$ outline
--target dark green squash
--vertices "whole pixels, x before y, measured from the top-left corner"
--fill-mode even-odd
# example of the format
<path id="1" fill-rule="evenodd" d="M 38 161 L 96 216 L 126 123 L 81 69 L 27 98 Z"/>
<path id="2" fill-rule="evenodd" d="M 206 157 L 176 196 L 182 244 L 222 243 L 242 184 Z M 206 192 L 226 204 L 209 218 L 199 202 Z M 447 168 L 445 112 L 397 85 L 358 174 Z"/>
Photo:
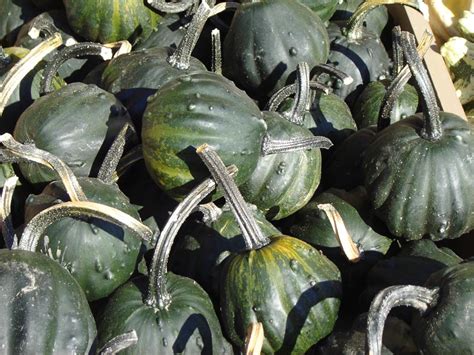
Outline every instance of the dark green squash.
<path id="1" fill-rule="evenodd" d="M 215 184 L 212 180 L 207 179 L 188 195 L 175 210 L 164 228 L 156 246 L 148 279 L 142 276 L 132 280 L 118 289 L 109 299 L 98 322 L 99 334 L 98 344 L 100 348 L 111 339 L 120 334 L 134 329 L 139 337 L 137 343 L 124 351 L 124 354 L 148 354 L 152 351 L 161 354 L 189 353 L 194 354 L 230 354 L 231 350 L 229 345 L 222 335 L 220 325 L 208 295 L 195 281 L 172 273 L 167 271 L 167 264 L 170 251 L 176 235 L 181 225 L 201 200 L 215 188 Z"/>
<path id="2" fill-rule="evenodd" d="M 319 16 L 323 22 L 328 21 L 334 14 L 339 5 L 340 0 L 297 0 L 301 3 L 307 6 Z"/>
<path id="3" fill-rule="evenodd" d="M 409 306 L 414 307 L 421 312 L 414 316 L 412 326 L 414 338 L 420 352 L 424 354 L 471 354 L 474 350 L 474 340 L 472 336 L 472 328 L 474 324 L 474 309 L 471 304 L 474 294 L 474 261 L 470 260 L 463 263 L 446 268 L 432 275 L 423 287 L 417 286 L 396 286 L 388 288 L 379 293 L 372 303 L 369 313 L 367 326 L 368 330 L 367 334 L 368 354 L 380 354 L 382 335 L 385 319 L 392 308 L 398 306 Z"/>
<path id="4" fill-rule="evenodd" d="M 224 261 L 220 279 L 221 313 L 225 330 L 229 338 L 235 346 L 242 348 L 248 325 L 257 322 L 262 322 L 265 338 L 262 349 L 264 353 L 285 353 L 303 354 L 313 345 L 332 331 L 337 315 L 341 294 L 340 275 L 338 269 L 323 255 L 306 243 L 295 238 L 281 235 L 269 239 L 265 237 L 253 218 L 235 184 L 226 172 L 223 164 L 218 155 L 205 144 L 196 150 L 206 164 L 214 178 L 219 183 L 243 233 L 246 250 L 232 254 Z"/>
<path id="5" fill-rule="evenodd" d="M 80 218 L 63 218 L 48 226 L 39 242 L 37 250 L 48 255 L 69 270 L 84 290 L 88 300 L 92 301 L 108 296 L 118 287 L 127 281 L 134 271 L 142 242 L 134 235 L 128 231 L 124 231 L 120 226 L 94 218 L 84 220 Z M 127 197 L 121 193 L 116 185 L 104 183 L 98 179 L 90 178 L 78 178 L 79 183 L 88 200 L 115 208 L 137 219 L 139 218 L 136 208 L 130 204 Z M 30 195 L 26 204 L 25 221 L 29 221 L 36 215 L 47 208 L 70 200 L 62 182 L 51 182 L 40 195 Z"/>
<path id="6" fill-rule="evenodd" d="M 454 114 L 439 111 L 429 77 L 416 51 L 414 40 L 409 34 L 404 32 L 401 43 L 408 63 L 422 93 L 424 112 L 400 121 L 382 130 L 366 151 L 364 158 L 365 184 L 372 204 L 377 214 L 386 224 L 392 234 L 408 240 L 419 239 L 427 235 L 434 240 L 458 237 L 474 228 L 474 190 L 472 157 L 474 156 L 474 141 L 473 126 Z"/>
<path id="7" fill-rule="evenodd" d="M 147 7 L 143 0 L 124 0 L 102 1 L 76 0 L 64 0 L 63 2 L 65 7 L 68 21 L 75 33 L 89 41 L 105 43 L 114 42 L 122 40 L 132 40 L 140 36 L 147 36 L 155 26 L 159 23 L 161 16 L 156 12 Z"/>
<path id="8" fill-rule="evenodd" d="M 329 43 L 326 30 L 320 18 L 307 7 L 294 0 L 263 0 L 243 3 L 234 16 L 228 33 L 225 38 L 223 46 L 223 74 L 232 80 L 252 97 L 256 99 L 265 101 L 290 81 L 293 81 L 294 73 L 298 64 L 302 62 L 307 62 L 310 68 L 327 61 L 329 50 Z"/>
<path id="9" fill-rule="evenodd" d="M 0 311 L 2 315 L 0 325 L 0 336 L 1 352 L 9 354 L 67 353 L 88 354 L 95 342 L 96 332 L 95 322 L 83 291 L 71 275 L 55 261 L 44 255 L 25 250 L 0 250 Z"/>
<path id="10" fill-rule="evenodd" d="M 199 72 L 178 78 L 161 87 L 149 101 L 144 114 L 142 133 L 143 154 L 148 171 L 160 188 L 175 198 L 181 198 L 200 180 L 208 174 L 205 167 L 195 153 L 193 148 L 207 142 L 217 149 L 226 163 L 236 165 L 239 170 L 237 177 L 238 184 L 245 182 L 256 167 L 266 129 L 266 125 L 256 104 L 242 91 L 236 88 L 234 84 L 220 75 L 208 72 Z"/>
<path id="11" fill-rule="evenodd" d="M 15 139 L 21 142 L 34 143 L 36 147 L 47 151 L 57 156 L 70 166 L 74 173 L 79 176 L 89 176 L 97 173 L 98 167 L 113 138 L 125 123 L 130 123 L 130 118 L 126 109 L 113 95 L 93 85 L 87 85 L 80 83 L 73 83 L 38 99 L 22 113 L 16 125 L 14 133 Z M 32 164 L 21 164 L 21 172 L 29 182 L 34 183 L 50 182 L 56 178 L 48 169 Z"/>
<path id="12" fill-rule="evenodd" d="M 219 210 L 220 215 L 215 218 L 192 219 L 184 225 L 173 248 L 171 259 L 171 269 L 174 273 L 194 279 L 203 287 L 213 300 L 218 300 L 219 293 L 218 286 L 220 266 L 222 262 L 230 253 L 237 252 L 244 249 L 245 245 L 242 237 L 242 233 L 233 215 L 228 206 L 224 206 L 221 210 L 211 203 L 208 205 L 202 205 L 201 210 L 206 213 L 208 209 L 213 208 Z M 252 211 L 258 225 L 259 225 L 265 236 L 270 237 L 280 233 L 271 223 L 267 221 L 264 215 L 261 211 L 254 207 Z"/>
<path id="13" fill-rule="evenodd" d="M 363 22 L 366 15 L 374 8 L 387 4 L 397 3 L 417 7 L 418 4 L 413 0 L 368 0 L 363 3 L 351 17 L 348 23 L 341 25 L 338 30 L 336 25 L 328 31 L 329 35 L 331 48 L 328 60 L 328 63 L 349 75 L 353 78 L 353 82 L 349 85 L 342 85 L 336 80 L 333 86 L 336 94 L 348 101 L 350 108 L 361 91 L 369 82 L 381 79 L 389 75 L 390 59 L 378 35 L 363 26 Z"/>

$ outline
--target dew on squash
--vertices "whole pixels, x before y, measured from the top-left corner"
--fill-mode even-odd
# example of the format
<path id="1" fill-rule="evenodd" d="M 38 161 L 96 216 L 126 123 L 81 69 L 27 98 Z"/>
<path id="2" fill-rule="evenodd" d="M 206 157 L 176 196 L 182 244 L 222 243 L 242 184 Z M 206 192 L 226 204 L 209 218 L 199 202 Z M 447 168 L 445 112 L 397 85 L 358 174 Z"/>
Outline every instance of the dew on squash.
<path id="1" fill-rule="evenodd" d="M 167 347 L 168 345 L 168 340 L 165 338 L 163 338 L 162 341 L 163 347 Z"/>
<path id="2" fill-rule="evenodd" d="M 284 162 L 280 162 L 277 168 L 276 173 L 279 175 L 283 175 L 285 173 L 286 169 L 286 163 Z"/>
<path id="3" fill-rule="evenodd" d="M 114 276 L 112 272 L 109 270 L 107 270 L 104 274 L 104 279 L 108 280 L 112 280 Z"/>
<path id="4" fill-rule="evenodd" d="M 197 338 L 196 336 L 196 344 L 199 349 L 203 349 L 204 348 L 204 344 L 202 339 L 199 335 Z"/>
<path id="5" fill-rule="evenodd" d="M 297 48 L 293 47 L 292 46 L 289 50 L 290 57 L 291 56 L 296 56 L 298 55 L 298 51 Z"/>
<path id="6" fill-rule="evenodd" d="M 260 310 L 260 308 L 259 307 L 255 305 L 255 306 L 252 307 L 252 310 L 255 312 L 259 312 Z"/>
<path id="7" fill-rule="evenodd" d="M 103 270 L 103 266 L 100 260 L 98 259 L 96 259 L 95 262 L 95 270 L 98 272 L 102 272 Z"/>
<path id="8" fill-rule="evenodd" d="M 291 261 L 290 259 L 290 268 L 294 271 L 296 271 L 298 267 L 298 262 L 296 260 L 292 259 Z"/>
<path id="9" fill-rule="evenodd" d="M 214 109 L 214 107 L 213 106 L 209 106 L 209 111 L 213 111 Z"/>
<path id="10" fill-rule="evenodd" d="M 195 110 L 196 106 L 195 104 L 189 104 L 187 107 L 188 111 L 192 111 Z"/>

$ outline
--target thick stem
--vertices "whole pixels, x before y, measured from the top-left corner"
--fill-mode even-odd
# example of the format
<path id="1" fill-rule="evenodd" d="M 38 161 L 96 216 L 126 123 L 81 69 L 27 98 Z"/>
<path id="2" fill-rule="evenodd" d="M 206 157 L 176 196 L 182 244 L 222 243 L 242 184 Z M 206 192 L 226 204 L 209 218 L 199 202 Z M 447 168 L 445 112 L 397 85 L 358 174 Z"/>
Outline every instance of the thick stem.
<path id="1" fill-rule="evenodd" d="M 303 150 L 320 148 L 318 149 L 328 149 L 332 147 L 333 143 L 327 138 L 322 136 L 304 137 L 295 137 L 291 139 L 287 140 L 272 140 L 266 135 L 263 140 L 262 145 L 262 152 L 263 156 L 272 154 L 285 153 Z"/>
<path id="2" fill-rule="evenodd" d="M 90 42 L 83 42 L 81 43 L 77 43 L 58 51 L 49 63 L 45 67 L 40 85 L 40 91 L 41 95 L 44 95 L 53 91 L 54 91 L 53 83 L 53 79 L 57 73 L 58 70 L 61 65 L 70 59 L 83 56 L 99 56 L 103 58 L 104 61 L 112 58 L 112 49 L 101 44 Z"/>
<path id="3" fill-rule="evenodd" d="M 341 248 L 348 260 L 352 262 L 356 262 L 360 260 L 360 252 L 358 248 L 353 241 L 351 236 L 347 230 L 344 221 L 339 213 L 332 204 L 319 204 L 318 207 L 321 210 L 325 212 L 330 222 L 335 235 L 338 242 Z"/>
<path id="4" fill-rule="evenodd" d="M 11 205 L 15 188 L 18 181 L 18 176 L 12 176 L 7 179 L 4 183 L 1 196 L 0 215 L 0 219 L 1 229 L 7 249 L 16 249 L 18 245 L 18 239 L 14 230 L 11 215 Z"/>
<path id="5" fill-rule="evenodd" d="M 206 144 L 202 144 L 196 151 L 207 167 L 214 179 L 223 189 L 224 196 L 234 215 L 238 223 L 241 230 L 247 250 L 255 250 L 269 244 L 270 240 L 264 235 L 240 192 L 232 177 L 226 172 L 224 164 L 216 152 Z"/>
<path id="6" fill-rule="evenodd" d="M 311 103 L 311 94 L 309 82 L 310 82 L 310 70 L 308 65 L 306 62 L 298 63 L 296 74 L 297 72 L 296 83 L 296 91 L 294 100 L 292 105 L 289 111 L 285 112 L 284 115 L 290 122 L 300 125 L 302 125 L 304 120 L 304 113 L 308 110 Z"/>
<path id="7" fill-rule="evenodd" d="M 403 91 L 406 84 L 412 76 L 409 65 L 405 65 L 398 73 L 387 89 L 382 102 L 377 126 L 377 130 L 380 131 L 391 124 L 392 113 L 397 103 L 399 97 Z M 423 58 L 430 46 L 433 38 L 432 34 L 425 32 L 420 43 L 417 48 L 418 55 Z M 401 55 L 403 55 L 402 49 L 400 44 Z M 398 40 L 401 41 L 401 32 Z"/>
<path id="8" fill-rule="evenodd" d="M 401 27 L 399 26 L 394 26 L 392 30 L 392 44 L 393 70 L 393 74 L 391 75 L 395 76 L 399 74 L 403 67 L 404 60 L 403 59 L 403 52 L 401 48 L 400 42 L 401 36 Z"/>
<path id="9" fill-rule="evenodd" d="M 265 339 L 264 334 L 264 329 L 262 323 L 258 322 L 259 323 L 253 323 L 248 327 L 247 331 L 247 335 L 245 341 L 244 355 L 260 355 L 264 340 Z"/>
<path id="10" fill-rule="evenodd" d="M 383 5 L 398 4 L 409 6 L 419 10 L 419 1 L 415 0 L 366 0 L 361 4 L 353 14 L 349 20 L 348 24 L 344 30 L 344 34 L 350 39 L 354 40 L 362 38 L 364 35 L 364 28 L 363 24 L 368 13 L 375 8 Z"/>
<path id="11" fill-rule="evenodd" d="M 217 206 L 212 202 L 208 203 L 197 206 L 196 210 L 202 213 L 203 216 L 202 219 L 204 223 L 211 223 L 216 221 L 222 214 L 222 209 Z"/>
<path id="12" fill-rule="evenodd" d="M 12 94 L 21 81 L 43 58 L 57 48 L 62 44 L 62 39 L 60 33 L 55 33 L 55 34 L 35 47 L 23 58 L 10 69 L 0 86 L 0 118 Z"/>
<path id="13" fill-rule="evenodd" d="M 55 25 L 54 22 L 47 12 L 41 14 L 37 16 L 28 23 L 27 26 L 22 27 L 18 35 L 18 38 L 22 37 L 26 34 L 28 36 L 32 39 L 37 39 L 41 36 L 45 37 L 49 37 L 60 31 Z"/>
<path id="14" fill-rule="evenodd" d="M 213 29 L 211 33 L 212 41 L 212 72 L 222 75 L 222 58 L 221 39 L 221 35 L 220 31 L 216 28 L 214 29 Z"/>
<path id="15" fill-rule="evenodd" d="M 138 337 L 135 330 L 133 330 L 128 332 L 121 335 L 115 337 L 106 343 L 99 352 L 100 355 L 111 355 L 116 354 L 120 351 L 124 350 L 137 343 L 138 341 Z"/>
<path id="16" fill-rule="evenodd" d="M 167 266 L 170 252 L 176 236 L 183 223 L 189 216 L 197 208 L 198 204 L 216 188 L 216 183 L 211 179 L 206 179 L 205 181 L 192 190 L 176 208 L 172 213 L 162 231 L 154 252 L 150 272 L 148 294 L 145 303 L 151 307 L 162 309 L 167 309 L 171 302 L 171 297 L 167 289 L 166 284 Z M 238 171 L 235 166 L 231 166 L 227 169 L 223 169 L 230 174 L 234 174 Z"/>
<path id="17" fill-rule="evenodd" d="M 154 9 L 161 12 L 168 13 L 177 13 L 185 11 L 194 4 L 195 0 L 182 0 L 171 2 L 164 0 L 146 0 L 147 4 Z"/>
<path id="18" fill-rule="evenodd" d="M 366 354 L 371 355 L 380 355 L 382 348 L 382 340 L 384 324 L 388 315 L 392 308 L 399 306 L 411 306 L 423 313 L 432 307 L 437 303 L 439 292 L 438 288 L 431 289 L 423 287 L 409 285 L 407 286 L 395 286 L 389 287 L 379 292 L 372 302 L 369 310 L 367 323 L 366 346 Z"/>
<path id="19" fill-rule="evenodd" d="M 87 217 L 98 218 L 107 222 L 115 224 L 135 234 L 137 238 L 149 244 L 153 245 L 153 240 L 156 236 L 152 230 L 138 220 L 123 212 L 115 208 L 101 204 L 87 201 L 78 201 L 74 202 L 66 202 L 54 205 L 42 211 L 29 221 L 24 230 L 19 245 L 19 249 L 32 251 L 36 251 L 39 240 L 49 226 L 59 220 L 66 217 L 75 218 L 82 218 Z"/>
<path id="20" fill-rule="evenodd" d="M 125 123 L 115 139 L 114 140 L 103 161 L 98 173 L 98 179 L 102 180 L 105 184 L 111 184 L 118 180 L 117 172 L 117 167 L 123 154 L 124 149 L 127 142 L 127 134 L 135 134 L 135 129 L 129 123 Z"/>
<path id="21" fill-rule="evenodd" d="M 312 72 L 313 74 L 312 81 L 317 81 L 322 74 L 327 74 L 333 77 L 335 77 L 341 81 L 344 86 L 349 85 L 353 82 L 353 78 L 340 70 L 331 66 L 327 64 L 319 64 L 313 68 Z"/>
<path id="22" fill-rule="evenodd" d="M 442 136 L 442 129 L 440 117 L 440 111 L 437 102 L 436 96 L 430 79 L 427 71 L 423 64 L 422 60 L 417 52 L 416 47 L 415 38 L 413 34 L 406 32 L 402 32 L 401 43 L 407 64 L 409 65 L 410 69 L 416 80 L 419 91 L 421 91 L 421 99 L 423 108 L 424 126 L 420 134 L 422 138 L 431 141 L 438 141 Z"/>
<path id="23" fill-rule="evenodd" d="M 277 91 L 270 99 L 267 105 L 266 109 L 269 111 L 277 111 L 281 104 L 288 98 L 292 95 L 296 93 L 297 89 L 297 84 L 290 84 Z M 329 94 L 332 89 L 327 86 L 316 81 L 310 81 L 309 84 L 311 90 L 315 90 L 323 92 L 325 94 Z"/>
<path id="24" fill-rule="evenodd" d="M 11 156 L 17 156 L 20 161 L 24 161 L 29 163 L 34 162 L 38 163 L 56 172 L 63 183 L 71 201 L 86 201 L 87 199 L 76 177 L 72 171 L 64 162 L 54 155 L 46 151 L 37 148 L 32 145 L 22 144 L 16 141 L 8 132 L 4 134 L 0 135 L 0 141 L 8 150 Z"/>

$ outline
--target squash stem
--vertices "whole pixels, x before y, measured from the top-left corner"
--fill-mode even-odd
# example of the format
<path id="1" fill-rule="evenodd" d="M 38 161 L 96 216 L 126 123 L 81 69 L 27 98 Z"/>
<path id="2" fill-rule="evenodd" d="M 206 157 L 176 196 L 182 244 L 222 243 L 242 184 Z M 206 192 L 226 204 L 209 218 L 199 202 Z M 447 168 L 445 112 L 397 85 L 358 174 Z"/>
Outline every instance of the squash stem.
<path id="1" fill-rule="evenodd" d="M 327 138 L 322 136 L 304 137 L 297 137 L 287 140 L 272 140 L 266 135 L 263 140 L 262 149 L 262 153 L 264 156 L 266 155 L 291 152 L 303 150 L 320 148 L 321 149 L 329 149 L 334 144 Z"/>
<path id="2" fill-rule="evenodd" d="M 294 100 L 292 106 L 289 111 L 285 112 L 285 117 L 291 122 L 302 126 L 304 119 L 304 112 L 308 110 L 311 103 L 311 92 L 309 84 L 310 80 L 310 70 L 308 65 L 306 62 L 298 63 L 296 74 L 297 72 L 296 85 L 296 91 Z"/>
<path id="3" fill-rule="evenodd" d="M 37 16 L 33 19 L 26 25 L 24 29 L 22 28 L 19 33 L 18 38 L 22 37 L 27 30 L 27 35 L 32 39 L 37 39 L 41 36 L 48 37 L 52 36 L 60 30 L 55 26 L 54 22 L 51 18 L 47 12 L 46 12 Z"/>
<path id="4" fill-rule="evenodd" d="M 1 84 L 0 85 L 0 118 L 11 96 L 16 88 L 27 74 L 45 57 L 55 49 L 59 47 L 62 43 L 62 39 L 60 33 L 55 33 L 54 35 L 39 44 L 35 47 L 23 58 L 11 68 Z"/>
<path id="5" fill-rule="evenodd" d="M 281 104 L 288 98 L 292 95 L 296 93 L 297 89 L 297 84 L 291 84 L 284 87 L 279 90 L 272 96 L 267 104 L 266 110 L 276 112 Z M 329 94 L 332 89 L 327 86 L 316 81 L 309 81 L 309 85 L 312 91 L 320 91 L 325 94 Z"/>
<path id="6" fill-rule="evenodd" d="M 9 133 L 6 133 L 0 136 L 0 143 L 6 147 L 11 158 L 18 157 L 17 162 L 24 161 L 28 163 L 35 162 L 40 164 L 54 171 L 58 174 L 62 181 L 71 200 L 74 201 L 86 201 L 87 199 L 76 177 L 70 168 L 60 159 L 54 155 L 46 151 L 37 148 L 29 144 L 22 144 L 15 140 Z"/>
<path id="7" fill-rule="evenodd" d="M 439 288 L 435 288 L 431 289 L 418 286 L 408 285 L 406 286 L 395 286 L 389 287 L 379 292 L 372 302 L 369 310 L 367 322 L 366 345 L 366 354 L 371 355 L 380 355 L 382 348 L 382 340 L 384 324 L 388 315 L 392 308 L 399 306 L 410 306 L 415 308 L 423 313 L 432 307 L 437 303 L 439 292 Z"/>
<path id="8" fill-rule="evenodd" d="M 192 190 L 176 208 L 172 213 L 162 231 L 154 252 L 150 272 L 148 294 L 145 302 L 148 306 L 157 308 L 162 310 L 167 309 L 171 302 L 171 297 L 167 289 L 166 284 L 167 266 L 170 252 L 176 236 L 183 223 L 195 210 L 200 202 L 216 188 L 216 183 L 211 179 L 207 179 Z M 224 168 L 225 173 L 235 174 L 237 170 L 235 166 L 230 166 L 228 169 Z"/>
<path id="9" fill-rule="evenodd" d="M 138 337 L 136 332 L 137 331 L 133 330 L 126 333 L 116 336 L 106 343 L 98 353 L 101 355 L 113 355 L 134 345 L 138 342 Z"/>
<path id="10" fill-rule="evenodd" d="M 247 250 L 255 250 L 269 244 L 270 240 L 264 235 L 231 176 L 226 172 L 224 164 L 216 152 L 207 144 L 203 144 L 195 150 L 207 167 L 214 179 L 223 188 L 224 196 L 238 223 L 244 239 Z"/>
<path id="11" fill-rule="evenodd" d="M 377 131 L 380 131 L 391 124 L 392 113 L 399 97 L 405 86 L 412 76 L 409 65 L 405 65 L 398 73 L 387 89 L 382 102 L 377 127 Z M 425 32 L 420 43 L 417 48 L 418 56 L 423 57 L 429 48 L 433 39 L 433 35 L 427 32 Z M 401 41 L 401 31 L 398 40 Z M 402 49 L 400 44 L 401 55 L 403 55 Z"/>
<path id="12" fill-rule="evenodd" d="M 117 225 L 132 232 L 136 237 L 144 242 L 154 245 L 154 240 L 157 237 L 152 230 L 138 220 L 119 210 L 102 204 L 86 201 L 77 201 L 73 202 L 66 202 L 54 205 L 42 211 L 33 217 L 26 226 L 22 234 L 19 245 L 19 249 L 23 250 L 36 251 L 37 246 L 41 237 L 49 226 L 60 219 L 68 217 L 73 218 L 80 218 L 89 217 L 98 218 Z"/>
<path id="13" fill-rule="evenodd" d="M 97 178 L 107 184 L 111 184 L 118 180 L 117 173 L 117 167 L 123 154 L 125 146 L 127 142 L 127 133 L 135 133 L 135 129 L 129 123 L 125 123 L 115 139 L 114 140 L 103 161 L 99 170 Z"/>
<path id="14" fill-rule="evenodd" d="M 327 74 L 333 77 L 335 77 L 341 81 L 343 85 L 349 85 L 353 82 L 353 78 L 351 76 L 336 68 L 327 64 L 320 64 L 316 66 L 315 66 L 312 71 L 313 74 L 312 81 L 316 81 L 318 80 L 320 75 L 325 74 Z"/>
<path id="15" fill-rule="evenodd" d="M 4 238 L 5 244 L 8 250 L 16 249 L 18 245 L 18 239 L 14 230 L 11 215 L 11 205 L 15 188 L 18 181 L 18 177 L 14 175 L 8 178 L 4 183 L 1 196 L 0 215 L 0 221 L 2 234 Z"/>
<path id="16" fill-rule="evenodd" d="M 199 205 L 196 209 L 203 215 L 202 219 L 204 223 L 211 223 L 216 221 L 222 214 L 222 209 L 217 206 L 212 202 L 208 203 Z"/>
<path id="17" fill-rule="evenodd" d="M 420 134 L 422 138 L 431 141 L 438 141 L 443 135 L 440 117 L 440 110 L 438 106 L 437 101 L 432 84 L 427 71 L 423 64 L 422 60 L 417 52 L 414 35 L 408 32 L 402 32 L 401 43 L 405 57 L 410 69 L 416 80 L 418 88 L 421 93 L 424 121 L 424 126 Z"/>
<path id="18" fill-rule="evenodd" d="M 216 73 L 217 74 L 222 75 L 222 57 L 221 38 L 221 34 L 219 30 L 220 29 L 214 28 L 211 33 L 212 41 L 212 72 Z"/>
<path id="19" fill-rule="evenodd" d="M 83 56 L 100 56 L 105 60 L 112 59 L 112 49 L 101 44 L 92 42 L 83 42 L 81 43 L 76 43 L 57 52 L 49 63 L 45 67 L 40 85 L 40 91 L 41 95 L 44 95 L 54 91 L 53 80 L 60 66 L 70 59 Z"/>
<path id="20" fill-rule="evenodd" d="M 400 43 L 401 33 L 401 27 L 399 26 L 394 26 L 392 30 L 392 48 L 393 54 L 392 52 L 393 62 L 393 71 L 392 75 L 397 76 L 400 72 L 402 69 L 404 64 L 403 53 Z"/>
<path id="21" fill-rule="evenodd" d="M 260 322 L 255 323 L 251 323 L 247 330 L 247 335 L 245 339 L 243 355 L 260 355 L 264 340 L 265 341 L 263 324 Z"/>
<path id="22" fill-rule="evenodd" d="M 115 176 L 117 180 L 134 164 L 139 161 L 143 160 L 143 156 L 142 145 L 140 144 L 130 149 L 120 160 L 116 169 L 116 173 Z"/>
<path id="23" fill-rule="evenodd" d="M 193 5 L 196 0 L 181 0 L 172 2 L 168 2 L 165 0 L 146 0 L 147 4 L 154 9 L 161 12 L 168 13 L 177 13 L 182 12 L 186 10 Z"/>
<path id="24" fill-rule="evenodd" d="M 343 32 L 349 39 L 354 40 L 361 39 L 364 35 L 364 26 L 363 26 L 365 19 L 369 12 L 377 7 L 384 5 L 397 4 L 405 5 L 419 9 L 419 1 L 415 0 L 366 0 L 361 4 L 353 14 L 349 20 L 347 25 Z"/>

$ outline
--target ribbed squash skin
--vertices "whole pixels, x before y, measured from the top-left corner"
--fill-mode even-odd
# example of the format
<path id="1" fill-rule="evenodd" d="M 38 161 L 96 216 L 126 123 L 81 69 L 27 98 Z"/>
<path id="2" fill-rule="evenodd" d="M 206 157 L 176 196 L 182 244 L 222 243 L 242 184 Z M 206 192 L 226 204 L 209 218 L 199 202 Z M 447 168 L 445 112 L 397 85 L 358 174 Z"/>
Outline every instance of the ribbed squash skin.
<path id="1" fill-rule="evenodd" d="M 161 16 L 146 6 L 144 0 L 63 0 L 67 15 L 68 21 L 72 29 L 80 36 L 89 41 L 105 43 L 131 39 L 132 36 L 147 36 L 160 20 Z"/>
<path id="2" fill-rule="evenodd" d="M 96 326 L 84 293 L 72 276 L 55 261 L 44 255 L 21 250 L 5 250 L 0 250 L 0 341 L 2 354 L 88 354 L 96 338 Z"/>
<path id="3" fill-rule="evenodd" d="M 145 277 L 137 278 L 119 288 L 110 298 L 98 322 L 98 343 L 100 347 L 114 337 L 133 329 L 137 332 L 138 343 L 121 352 L 121 354 L 147 355 L 151 353 L 156 354 L 232 354 L 230 346 L 222 335 L 220 325 L 208 295 L 196 283 L 190 279 L 167 272 L 167 288 L 171 295 L 172 301 L 167 310 L 160 310 L 144 305 L 143 300 L 147 293 L 147 281 Z"/>
<path id="4" fill-rule="evenodd" d="M 416 315 L 413 321 L 412 328 L 414 333 L 414 337 L 420 351 L 425 354 L 439 355 L 444 354 L 472 354 L 474 350 L 474 339 L 472 335 L 472 331 L 474 324 L 474 309 L 473 305 L 474 291 L 474 261 L 469 261 L 444 269 L 432 275 L 425 285 L 427 287 L 440 287 L 440 293 L 437 305 L 422 317 Z"/>
<path id="5" fill-rule="evenodd" d="M 75 218 L 64 218 L 54 223 L 47 228 L 39 243 L 37 250 L 49 256 L 68 269 L 84 290 L 88 300 L 92 301 L 108 296 L 119 286 L 126 282 L 134 271 L 139 252 L 141 241 L 133 234 L 113 224 L 92 218 L 86 221 Z M 135 206 L 130 204 L 127 197 L 121 193 L 117 186 L 106 184 L 97 179 L 89 178 L 80 178 L 79 182 L 89 200 L 116 208 L 139 220 Z M 39 195 L 30 195 L 27 201 L 26 212 L 26 222 L 42 210 L 60 202 L 70 200 L 61 182 L 53 182 Z"/>
<path id="6" fill-rule="evenodd" d="M 307 6 L 312 10 L 320 17 L 323 22 L 328 21 L 332 17 L 336 10 L 338 6 L 339 0 L 297 0 L 301 3 Z"/>
<path id="7" fill-rule="evenodd" d="M 373 125 L 377 125 L 384 96 L 390 83 L 389 79 L 381 81 L 374 81 L 368 84 L 362 92 L 355 103 L 353 109 L 354 118 L 359 129 Z M 418 101 L 418 94 L 415 88 L 407 83 L 392 110 L 390 117 L 390 122 L 393 123 L 417 113 Z"/>
<path id="8" fill-rule="evenodd" d="M 189 69 L 185 70 L 176 69 L 167 63 L 167 58 L 175 50 L 169 47 L 165 48 L 154 48 L 146 50 L 134 51 L 112 59 L 103 72 L 101 79 L 101 87 L 114 94 L 124 103 L 130 113 L 136 120 L 141 121 L 147 103 L 147 99 L 156 92 L 156 90 L 177 77 L 188 75 L 194 72 L 205 71 L 206 67 L 197 59 L 191 58 Z"/>
<path id="9" fill-rule="evenodd" d="M 243 4 L 235 13 L 230 28 L 223 45 L 223 73 L 248 93 L 252 97 L 258 99 L 266 99 L 289 82 L 293 82 L 295 77 L 290 77 L 295 71 L 298 64 L 304 61 L 312 68 L 318 64 L 325 63 L 328 57 L 329 49 L 329 43 L 326 30 L 320 18 L 305 6 L 294 0 L 262 0 L 262 1 Z"/>
<path id="10" fill-rule="evenodd" d="M 216 221 L 206 223 L 199 221 L 192 221 L 184 225 L 182 231 L 178 237 L 173 248 L 170 268 L 174 273 L 195 279 L 214 300 L 218 294 L 219 269 L 222 262 L 229 253 L 241 251 L 245 249 L 245 245 L 241 230 L 238 225 L 232 212 L 226 208 Z M 266 220 L 262 212 L 257 209 L 252 209 L 253 215 L 265 236 L 270 237 L 274 235 L 278 235 L 281 233 L 271 223 Z"/>
<path id="11" fill-rule="evenodd" d="M 248 180 L 241 186 L 241 191 L 246 201 L 254 204 L 260 209 L 265 212 L 268 219 L 275 220 L 284 218 L 292 214 L 301 208 L 309 201 L 319 185 L 321 173 L 321 154 L 319 149 L 312 149 L 292 152 L 273 154 L 260 157 L 255 169 Z M 286 140 L 297 137 L 312 137 L 311 132 L 303 127 L 293 124 L 276 112 L 264 112 L 263 115 L 268 127 L 267 133 L 270 138 L 276 140 Z"/>
<path id="12" fill-rule="evenodd" d="M 472 125 L 452 114 L 442 112 L 440 116 L 444 135 L 437 141 L 431 141 L 421 138 L 419 134 L 423 126 L 423 120 L 419 114 L 394 124 L 381 131 L 366 151 L 363 164 L 365 173 L 365 183 L 369 197 L 377 215 L 384 221 L 393 235 L 409 240 L 420 239 L 427 235 L 433 240 L 455 238 L 471 230 L 474 226 L 474 182 L 472 178 L 474 174 L 474 165 L 472 161 L 474 154 L 474 137 Z"/>
<path id="13" fill-rule="evenodd" d="M 226 165 L 235 164 L 239 169 L 235 179 L 239 185 L 248 179 L 255 167 L 260 154 L 262 141 L 266 125 L 256 104 L 242 91 L 236 88 L 232 82 L 217 74 L 206 72 L 187 75 L 172 81 L 160 88 L 149 101 L 144 114 L 142 133 L 143 154 L 148 171 L 159 187 L 175 198 L 183 198 L 195 184 L 208 176 L 208 170 L 195 152 L 195 148 L 205 143 L 215 149 Z"/>
<path id="14" fill-rule="evenodd" d="M 77 176 L 89 176 L 97 171 L 108 148 L 116 135 L 126 122 L 131 122 L 127 110 L 113 95 L 93 85 L 87 85 L 80 83 L 73 83 L 38 99 L 21 115 L 15 127 L 14 134 L 15 139 L 23 143 L 33 141 L 36 147 L 47 151 L 59 157 L 70 167 Z M 49 182 L 57 179 L 56 174 L 49 169 L 35 164 L 20 164 L 21 172 L 29 182 L 34 183 Z"/>
<path id="15" fill-rule="evenodd" d="M 309 348 L 331 332 L 336 320 L 342 293 L 340 274 L 336 266 L 323 255 L 306 243 L 291 237 L 281 236 L 272 239 L 269 245 L 259 249 L 231 255 L 226 259 L 220 283 L 221 295 L 221 309 L 224 327 L 230 340 L 237 346 L 242 347 L 249 324 L 259 322 L 263 323 L 265 338 L 262 351 L 266 354 L 304 354 Z"/>

